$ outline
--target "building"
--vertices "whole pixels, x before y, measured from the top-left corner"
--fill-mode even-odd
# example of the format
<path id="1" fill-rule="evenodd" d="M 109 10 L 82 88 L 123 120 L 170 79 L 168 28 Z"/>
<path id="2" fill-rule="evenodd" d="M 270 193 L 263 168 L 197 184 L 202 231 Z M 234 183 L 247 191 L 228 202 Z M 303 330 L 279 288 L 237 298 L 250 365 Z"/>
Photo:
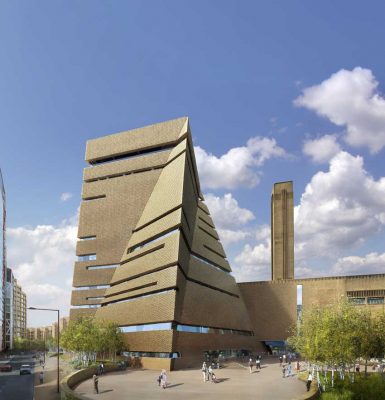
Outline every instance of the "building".
<path id="1" fill-rule="evenodd" d="M 13 313 L 14 311 L 13 320 L 13 338 L 26 338 L 27 314 L 27 302 L 26 295 L 21 286 L 18 284 L 16 279 L 14 277 L 13 294 Z"/>
<path id="2" fill-rule="evenodd" d="M 68 317 L 63 317 L 59 319 L 59 330 L 61 334 L 67 327 L 69 322 L 69 317 L 67 316 Z M 50 328 L 51 328 L 51 334 L 53 338 L 56 338 L 57 336 L 57 322 L 54 322 Z"/>
<path id="3" fill-rule="evenodd" d="M 345 296 L 356 304 L 366 304 L 376 309 L 383 307 L 385 288 L 385 274 L 362 276 L 294 279 L 293 182 L 281 182 L 274 185 L 272 195 L 272 280 L 263 282 L 236 283 L 200 188 L 188 118 L 181 118 L 88 141 L 85 158 L 89 165 L 83 172 L 83 182 L 76 252 L 78 259 L 74 266 L 71 319 L 87 316 L 112 320 L 122 328 L 129 355 L 138 357 L 143 368 L 174 369 L 195 366 L 206 356 L 212 354 L 232 355 L 269 349 L 272 341 L 284 342 L 289 333 L 289 329 L 300 317 L 302 310 L 314 304 L 325 304 Z"/>
<path id="4" fill-rule="evenodd" d="M 6 231 L 6 194 L 5 192 L 1 169 L 0 170 L 0 352 L 5 348 L 5 310 L 4 306 L 5 300 L 6 270 L 6 239 L 5 235 Z"/>
<path id="5" fill-rule="evenodd" d="M 272 253 L 271 258 L 272 276 L 272 280 L 294 279 L 294 217 L 293 194 L 293 182 L 280 182 L 273 185 L 271 200 L 271 249 Z"/>
<path id="6" fill-rule="evenodd" d="M 57 328 L 58 324 L 55 322 L 48 326 L 38 327 L 26 328 L 26 338 L 31 341 L 33 340 L 44 341 L 50 338 L 57 338 Z M 59 325 L 60 333 L 64 332 L 68 325 L 69 321 L 69 317 L 62 317 L 59 321 Z"/>
<path id="7" fill-rule="evenodd" d="M 79 258 L 74 267 L 71 318 L 94 315 L 100 319 L 111 319 L 118 323 L 122 330 L 131 355 L 140 356 L 143 367 L 168 369 L 185 367 L 201 361 L 204 352 L 219 351 L 226 355 L 253 350 L 256 345 L 249 317 L 209 212 L 201 193 L 188 119 L 182 118 L 87 141 L 86 160 L 90 165 L 84 171 L 76 253 Z"/>
<path id="8" fill-rule="evenodd" d="M 5 331 L 4 341 L 5 345 L 5 349 L 13 349 L 13 332 L 14 316 L 13 301 L 13 297 L 14 277 L 11 269 L 7 268 L 6 280 L 5 291 L 5 299 L 4 303 L 5 317 L 4 321 Z"/>

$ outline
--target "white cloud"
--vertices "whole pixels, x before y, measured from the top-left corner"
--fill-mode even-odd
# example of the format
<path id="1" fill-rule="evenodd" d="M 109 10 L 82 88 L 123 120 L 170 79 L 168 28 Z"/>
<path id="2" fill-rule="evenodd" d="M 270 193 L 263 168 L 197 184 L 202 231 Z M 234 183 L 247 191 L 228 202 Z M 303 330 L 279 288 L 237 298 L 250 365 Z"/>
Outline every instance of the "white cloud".
<path id="1" fill-rule="evenodd" d="M 31 228 L 26 227 L 8 228 L 7 232 L 8 246 L 8 264 L 12 269 L 16 278 L 27 295 L 28 306 L 55 308 L 59 308 L 62 316 L 68 315 L 71 292 L 71 288 L 77 232 L 76 216 L 57 226 L 47 225 L 41 225 Z M 49 313 L 37 312 L 29 312 L 28 326 L 47 324 L 55 320 L 55 316 Z"/>
<path id="2" fill-rule="evenodd" d="M 231 193 L 227 193 L 222 197 L 218 197 L 211 193 L 209 193 L 205 195 L 205 203 L 207 204 L 222 243 L 225 247 L 231 244 L 243 240 L 252 235 L 250 231 L 246 229 L 238 229 L 256 218 L 250 210 L 239 207 L 237 200 L 233 197 Z"/>
<path id="3" fill-rule="evenodd" d="M 335 156 L 340 150 L 340 146 L 337 142 L 337 139 L 335 135 L 326 135 L 312 140 L 310 139 L 305 141 L 303 145 L 303 153 L 311 158 L 314 163 L 320 163 L 329 162 L 331 158 Z"/>
<path id="4" fill-rule="evenodd" d="M 373 252 L 363 257 L 355 256 L 351 256 L 340 258 L 335 264 L 332 269 L 332 273 L 336 275 L 347 275 L 370 274 L 385 273 L 385 253 L 380 254 Z"/>
<path id="5" fill-rule="evenodd" d="M 346 152 L 339 152 L 331 161 L 327 172 L 318 172 L 312 178 L 301 197 L 300 204 L 295 207 L 296 259 L 301 260 L 311 257 L 335 257 L 363 243 L 367 237 L 381 231 L 385 223 L 385 177 L 375 181 L 364 169 L 363 160 L 359 155 L 355 157 Z"/>
<path id="6" fill-rule="evenodd" d="M 385 145 L 385 100 L 377 91 L 378 84 L 371 70 L 357 67 L 351 71 L 343 69 L 332 75 L 320 84 L 304 89 L 302 95 L 297 98 L 294 102 L 295 105 L 307 108 L 314 111 L 319 115 L 327 118 L 333 123 L 339 126 L 346 126 L 346 133 L 345 138 L 346 142 L 352 146 L 361 147 L 368 147 L 371 153 L 378 153 Z"/>
<path id="7" fill-rule="evenodd" d="M 271 277 L 271 254 L 270 239 L 267 239 L 264 243 L 260 243 L 253 247 L 248 244 L 245 245 L 241 253 L 234 258 L 236 263 L 233 268 L 233 273 L 237 281 L 248 281 L 269 280 Z"/>
<path id="8" fill-rule="evenodd" d="M 228 229 L 241 226 L 251 221 L 255 218 L 254 214 L 249 210 L 244 208 L 239 207 L 237 200 L 233 197 L 231 193 L 227 193 L 222 197 L 218 197 L 211 193 L 207 193 L 209 194 L 205 194 L 205 202 L 209 209 L 211 215 L 217 228 Z"/>
<path id="9" fill-rule="evenodd" d="M 73 194 L 68 192 L 65 192 L 61 194 L 60 199 L 63 203 L 64 202 L 68 200 L 73 197 Z"/>
<path id="10" fill-rule="evenodd" d="M 233 269 L 233 272 L 238 282 L 239 281 L 269 280 L 271 277 L 271 246 L 270 225 L 262 225 L 257 228 L 255 235 L 257 243 L 253 248 L 250 244 L 246 244 L 243 248 L 240 254 L 235 257 L 235 265 Z"/>
<path id="11" fill-rule="evenodd" d="M 238 147 L 230 149 L 227 153 L 219 157 L 207 152 L 199 146 L 195 147 L 195 154 L 201 183 L 202 187 L 216 189 L 220 188 L 233 189 L 239 187 L 254 187 L 259 183 L 260 177 L 260 172 L 256 169 L 263 165 L 265 161 L 273 157 L 283 157 L 287 155 L 283 148 L 279 147 L 274 139 L 259 137 L 255 137 L 248 140 L 246 146 Z"/>

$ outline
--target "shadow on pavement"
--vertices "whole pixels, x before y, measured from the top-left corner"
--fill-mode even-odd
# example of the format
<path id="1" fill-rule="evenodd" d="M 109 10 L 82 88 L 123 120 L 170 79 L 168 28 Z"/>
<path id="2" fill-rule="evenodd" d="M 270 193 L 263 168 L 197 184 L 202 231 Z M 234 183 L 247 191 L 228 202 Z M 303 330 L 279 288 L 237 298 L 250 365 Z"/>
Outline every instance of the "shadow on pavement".
<path id="1" fill-rule="evenodd" d="M 177 383 L 179 384 L 175 384 L 167 385 L 167 388 L 170 388 L 180 386 L 184 384 L 185 383 Z"/>
<path id="2" fill-rule="evenodd" d="M 99 394 L 110 392 L 114 391 L 112 390 L 114 389 L 105 389 L 107 390 L 99 391 Z"/>

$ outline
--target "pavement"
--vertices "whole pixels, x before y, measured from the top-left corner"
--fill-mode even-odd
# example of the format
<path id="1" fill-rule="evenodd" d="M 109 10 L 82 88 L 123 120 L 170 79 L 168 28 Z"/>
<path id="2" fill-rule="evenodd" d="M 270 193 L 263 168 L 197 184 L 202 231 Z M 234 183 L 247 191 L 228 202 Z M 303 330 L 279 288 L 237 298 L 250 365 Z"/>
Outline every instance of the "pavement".
<path id="1" fill-rule="evenodd" d="M 57 361 L 56 357 L 46 357 L 46 361 L 44 371 L 44 380 L 42 384 L 40 384 L 39 379 L 39 372 L 43 370 L 41 366 L 37 362 L 35 369 L 35 378 L 34 376 L 35 384 L 35 396 L 34 400 L 60 400 L 60 393 L 57 393 Z M 62 379 L 62 373 L 59 378 Z"/>
<path id="2" fill-rule="evenodd" d="M 75 391 L 89 399 L 117 400 L 142 399 L 148 400 L 155 399 L 181 399 L 186 400 L 203 398 L 207 400 L 217 399 L 226 400 L 240 399 L 245 400 L 251 399 L 256 400 L 260 399 L 279 400 L 295 400 L 304 394 L 306 390 L 305 384 L 297 378 L 295 374 L 289 377 L 283 378 L 279 363 L 269 359 L 268 362 L 262 362 L 262 368 L 250 374 L 246 365 L 236 364 L 230 364 L 218 370 L 214 370 L 219 383 L 204 382 L 200 369 L 190 370 L 173 371 L 168 373 L 168 385 L 167 389 L 161 389 L 158 385 L 157 379 L 159 372 L 151 370 L 142 370 L 130 369 L 104 375 L 99 377 L 99 394 L 93 393 L 93 383 L 91 379 L 85 381 L 78 385 Z"/>
<path id="3" fill-rule="evenodd" d="M 33 366 L 35 362 L 31 354 L 16 355 L 9 359 L 2 359 L 2 361 L 7 361 L 11 364 L 13 368 L 12 372 L 0 372 L 0 400 L 32 400 L 34 393 L 33 375 L 20 375 L 19 371 L 21 364 L 28 364 Z"/>

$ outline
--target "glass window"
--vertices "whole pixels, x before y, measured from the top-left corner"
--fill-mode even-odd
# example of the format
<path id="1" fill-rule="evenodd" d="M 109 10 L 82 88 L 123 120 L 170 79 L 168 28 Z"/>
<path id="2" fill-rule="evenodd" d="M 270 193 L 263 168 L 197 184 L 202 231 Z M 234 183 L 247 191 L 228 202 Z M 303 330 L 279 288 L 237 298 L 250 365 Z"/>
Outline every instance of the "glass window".
<path id="1" fill-rule="evenodd" d="M 95 253 L 93 254 L 79 255 L 78 257 L 78 261 L 91 261 L 96 260 L 96 255 Z"/>
<path id="2" fill-rule="evenodd" d="M 367 302 L 369 304 L 384 304 L 384 297 L 368 297 Z"/>
<path id="3" fill-rule="evenodd" d="M 353 304 L 358 305 L 365 304 L 365 298 L 357 297 L 350 297 L 348 301 Z"/>

